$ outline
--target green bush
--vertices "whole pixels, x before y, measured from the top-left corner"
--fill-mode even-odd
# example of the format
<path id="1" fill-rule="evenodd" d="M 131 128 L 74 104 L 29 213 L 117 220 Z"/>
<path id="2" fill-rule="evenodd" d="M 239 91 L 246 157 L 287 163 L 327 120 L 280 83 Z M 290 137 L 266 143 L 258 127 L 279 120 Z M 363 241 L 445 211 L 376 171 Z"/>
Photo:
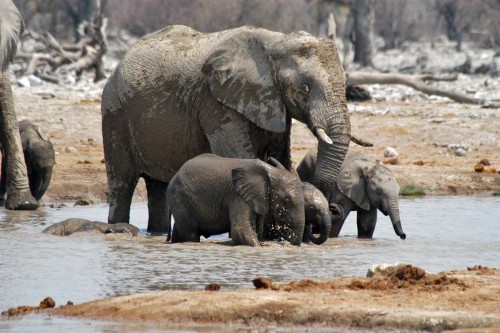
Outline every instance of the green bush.
<path id="1" fill-rule="evenodd" d="M 400 195 L 405 196 L 424 196 L 426 195 L 425 190 L 421 187 L 417 185 L 413 184 L 409 184 L 403 186 L 400 191 Z"/>
<path id="2" fill-rule="evenodd" d="M 493 192 L 493 196 L 500 196 L 500 190 L 496 190 Z"/>

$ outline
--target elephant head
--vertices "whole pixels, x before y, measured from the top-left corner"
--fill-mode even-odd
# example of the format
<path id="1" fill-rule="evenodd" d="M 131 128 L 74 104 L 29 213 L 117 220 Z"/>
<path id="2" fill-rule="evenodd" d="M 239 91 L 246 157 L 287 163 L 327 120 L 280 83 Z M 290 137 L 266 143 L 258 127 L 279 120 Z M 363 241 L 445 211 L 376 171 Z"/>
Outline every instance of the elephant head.
<path id="1" fill-rule="evenodd" d="M 389 215 L 395 232 L 401 239 L 405 239 L 406 236 L 402 229 L 399 211 L 399 207 L 398 198 L 400 187 L 391 171 L 386 167 L 378 163 L 374 160 L 368 157 L 364 158 L 360 157 L 355 159 L 348 158 L 340 174 L 337 182 L 337 186 L 340 191 L 354 202 L 360 208 L 367 211 L 375 208 L 381 211 L 385 216 Z"/>
<path id="2" fill-rule="evenodd" d="M 303 189 L 305 209 L 305 213 L 306 227 L 304 232 L 306 237 L 315 244 L 319 245 L 325 242 L 328 238 L 330 234 L 332 225 L 332 220 L 327 199 L 324 196 L 316 187 L 308 183 L 304 182 L 303 185 Z M 320 235 L 319 237 L 313 236 L 313 230 L 318 230 Z"/>
<path id="3" fill-rule="evenodd" d="M 232 172 L 233 186 L 236 191 L 252 209 L 257 215 L 264 216 L 271 214 L 278 223 L 278 233 L 284 239 L 295 245 L 300 246 L 303 237 L 305 220 L 304 211 L 304 199 L 302 191 L 302 185 L 300 179 L 290 171 L 273 167 L 263 162 L 249 164 L 233 169 Z"/>
<path id="4" fill-rule="evenodd" d="M 35 199 L 40 200 L 48 188 L 50 183 L 53 169 L 55 162 L 55 154 L 52 143 L 43 134 L 39 127 L 27 120 L 23 120 L 18 123 L 25 160 L 27 167 L 30 190 Z"/>
<path id="5" fill-rule="evenodd" d="M 288 35 L 268 31 L 261 29 L 248 28 L 228 35 L 208 58 L 201 69 L 208 84 L 212 95 L 227 107 L 236 111 L 262 129 L 278 133 L 289 131 L 290 117 L 306 124 L 318 139 L 318 161 L 313 183 L 317 187 L 328 197 L 345 157 L 350 140 L 350 124 L 345 95 L 345 76 L 335 44 L 329 40 L 316 38 L 306 33 L 295 33 Z M 290 162 L 282 160 L 286 167 L 290 169 Z"/>

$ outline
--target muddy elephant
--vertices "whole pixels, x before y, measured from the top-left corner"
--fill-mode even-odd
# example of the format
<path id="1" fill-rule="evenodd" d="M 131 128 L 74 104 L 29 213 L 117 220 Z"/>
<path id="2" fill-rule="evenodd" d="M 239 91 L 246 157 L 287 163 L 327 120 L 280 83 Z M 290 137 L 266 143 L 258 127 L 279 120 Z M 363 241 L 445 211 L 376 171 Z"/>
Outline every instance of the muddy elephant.
<path id="1" fill-rule="evenodd" d="M 270 214 L 280 227 L 280 237 L 294 245 L 300 246 L 303 237 L 305 220 L 302 184 L 298 176 L 290 171 L 274 167 L 258 159 L 248 159 L 226 158 L 211 154 L 202 154 L 186 162 L 172 179 L 167 190 L 168 205 L 175 220 L 171 238 L 172 242 L 199 242 L 201 236 L 207 237 L 230 232 L 233 242 L 238 245 L 258 246 L 263 239 L 264 226 Z"/>
<path id="2" fill-rule="evenodd" d="M 403 232 L 400 219 L 398 198 L 400 188 L 395 177 L 389 169 L 370 156 L 361 153 L 349 151 L 343 164 L 335 185 L 331 191 L 330 203 L 336 205 L 340 210 L 340 216 L 332 221 L 331 237 L 337 237 L 347 217 L 351 211 L 357 211 L 357 221 L 358 237 L 367 238 L 372 238 L 377 220 L 377 210 L 390 217 L 395 233 L 403 240 L 407 235 Z M 316 163 L 316 151 L 310 150 L 297 167 L 297 172 L 303 181 L 311 179 Z"/>
<path id="3" fill-rule="evenodd" d="M 304 228 L 303 242 L 307 243 L 311 242 L 317 245 L 324 243 L 328 238 L 331 232 L 332 220 L 329 204 L 322 192 L 317 189 L 314 185 L 306 182 L 302 182 L 302 191 L 304 199 L 305 229 Z M 278 168 L 285 169 L 283 165 L 273 157 L 268 158 L 268 163 L 273 166 Z M 267 230 L 267 238 L 273 239 L 277 237 L 272 230 Z M 320 236 L 315 236 L 316 232 Z"/>
<path id="4" fill-rule="evenodd" d="M 79 218 L 70 218 L 54 224 L 48 227 L 41 232 L 61 236 L 68 236 L 77 232 L 87 232 L 92 231 L 105 234 L 114 233 L 121 233 L 128 234 L 132 236 L 137 236 L 139 233 L 139 229 L 131 224 L 125 223 L 110 224 L 102 222 L 92 221 Z"/>
<path id="5" fill-rule="evenodd" d="M 15 55 L 19 38 L 24 29 L 24 24 L 19 12 L 11 0 L 0 0 L 0 115 L 0 141 L 3 145 L 6 159 L 6 182 L 7 198 L 4 205 L 8 209 L 32 210 L 38 208 L 38 202 L 32 195 L 29 188 L 29 183 L 26 166 L 24 159 L 14 106 L 14 99 L 11 87 L 8 66 Z"/>
<path id="6" fill-rule="evenodd" d="M 36 200 L 40 200 L 47 190 L 50 183 L 55 162 L 55 153 L 51 142 L 42 133 L 39 127 L 33 124 L 28 120 L 23 120 L 18 123 L 24 157 L 28 173 L 29 185 L 31 193 Z M 0 179 L 0 200 L 4 197 L 6 190 L 6 165 L 5 154 L 3 154 L 3 148 L 0 142 L 0 148 L 2 151 L 2 169 Z"/>
<path id="7" fill-rule="evenodd" d="M 287 169 L 291 168 L 290 145 L 291 119 L 295 119 L 306 124 L 317 137 L 319 156 L 313 183 L 327 196 L 341 167 L 350 139 L 350 122 L 345 99 L 345 75 L 334 43 L 325 39 L 320 39 L 303 32 L 286 34 L 246 26 L 214 33 L 202 33 L 185 26 L 171 26 L 140 39 L 131 47 L 106 83 L 102 98 L 102 120 L 103 142 L 108 183 L 109 223 L 128 222 L 132 195 L 139 178 L 143 177 L 147 186 L 149 214 L 148 232 L 165 232 L 167 223 L 166 187 L 185 161 L 203 153 L 213 153 L 223 157 L 267 159 L 270 155 L 280 161 Z"/>

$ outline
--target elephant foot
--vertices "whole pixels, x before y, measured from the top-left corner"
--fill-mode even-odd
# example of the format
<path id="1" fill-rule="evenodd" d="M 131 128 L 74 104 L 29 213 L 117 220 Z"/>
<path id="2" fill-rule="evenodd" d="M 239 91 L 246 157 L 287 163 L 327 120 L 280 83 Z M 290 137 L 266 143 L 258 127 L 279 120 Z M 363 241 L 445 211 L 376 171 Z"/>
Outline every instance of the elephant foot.
<path id="1" fill-rule="evenodd" d="M 8 195 L 7 199 L 5 202 L 5 208 L 11 210 L 36 210 L 39 206 L 38 202 L 31 194 L 29 189 L 21 191 L 12 193 L 13 194 Z"/>

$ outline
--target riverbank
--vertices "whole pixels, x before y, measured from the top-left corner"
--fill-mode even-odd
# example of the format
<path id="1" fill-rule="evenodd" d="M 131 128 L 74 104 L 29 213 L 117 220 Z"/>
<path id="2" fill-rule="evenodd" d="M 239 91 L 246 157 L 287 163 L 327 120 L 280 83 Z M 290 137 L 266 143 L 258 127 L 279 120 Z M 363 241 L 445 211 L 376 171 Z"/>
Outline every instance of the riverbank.
<path id="1" fill-rule="evenodd" d="M 398 89 L 400 95 L 404 96 L 405 88 L 376 87 L 375 101 L 349 104 L 353 134 L 373 143 L 375 147 L 365 148 L 351 144 L 350 149 L 364 152 L 385 163 L 396 176 L 400 186 L 416 185 L 424 189 L 427 195 L 459 195 L 482 194 L 489 195 L 500 189 L 500 115 L 497 109 L 483 109 L 478 106 L 464 105 L 437 98 L 424 101 L 424 96 L 404 101 L 389 99 L 381 96 L 389 96 L 394 89 Z M 40 126 L 53 143 L 56 151 L 56 163 L 50 187 L 42 201 L 47 204 L 85 199 L 94 202 L 105 202 L 107 191 L 101 129 L 100 98 L 103 82 L 97 85 L 90 84 L 70 87 L 63 87 L 46 84 L 40 87 L 25 88 L 15 87 L 16 106 L 19 120 L 28 119 Z M 292 158 L 296 166 L 306 152 L 317 145 L 317 141 L 304 124 L 294 122 L 292 133 Z M 481 159 L 488 159 L 491 165 L 487 169 L 497 168 L 497 172 L 475 172 L 474 167 Z M 134 197 L 134 202 L 146 201 L 145 185 L 141 180 Z M 385 147 L 393 147 L 399 154 L 396 160 L 384 157 Z M 468 78 L 473 82 L 482 80 Z"/>
<path id="2" fill-rule="evenodd" d="M 167 291 L 108 298 L 92 302 L 44 310 L 43 314 L 122 322 L 142 322 L 153 323 L 164 329 L 201 329 L 205 332 L 247 330 L 267 331 L 272 328 L 278 330 L 293 327 L 296 332 L 330 328 L 348 328 L 378 330 L 416 331 L 423 330 L 428 331 L 461 330 L 469 332 L 497 332 L 500 328 L 500 277 L 497 270 L 484 267 L 472 267 L 468 270 L 452 271 L 436 274 L 428 274 L 414 267 L 388 276 L 376 275 L 371 278 L 349 277 L 318 281 L 308 279 L 284 284 L 271 284 L 268 289 L 228 291 Z"/>

